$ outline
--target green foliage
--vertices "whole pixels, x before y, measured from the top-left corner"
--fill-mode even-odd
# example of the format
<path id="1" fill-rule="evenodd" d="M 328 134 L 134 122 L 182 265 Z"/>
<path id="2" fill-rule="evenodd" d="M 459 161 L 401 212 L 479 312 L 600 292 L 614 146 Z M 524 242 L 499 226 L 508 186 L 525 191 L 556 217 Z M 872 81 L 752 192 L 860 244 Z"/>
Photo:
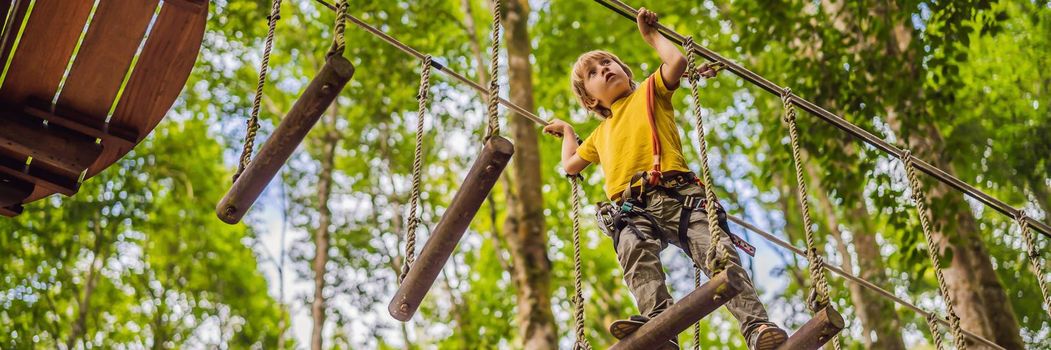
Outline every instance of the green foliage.
<path id="1" fill-rule="evenodd" d="M 498 233 L 507 215 L 506 180 L 498 183 L 412 323 L 400 324 L 385 315 L 403 255 L 416 118 L 420 62 L 349 23 L 346 54 L 357 70 L 330 113 L 317 125 L 240 227 L 217 222 L 211 209 L 229 184 L 252 103 L 271 2 L 218 0 L 212 5 L 204 47 L 182 98 L 166 121 L 126 159 L 87 182 L 76 197 L 47 199 L 26 207 L 26 214 L 0 224 L 0 348 L 62 348 L 73 331 L 89 280 L 94 281 L 80 347 L 252 347 L 296 347 L 312 302 L 314 239 L 321 216 L 318 183 L 326 147 L 335 141 L 328 270 L 325 347 L 397 349 L 521 348 L 509 246 Z M 1051 208 L 1050 115 L 1051 7 L 1033 2 L 866 1 L 841 3 L 803 1 L 631 1 L 660 13 L 659 21 L 857 125 L 898 145 L 916 135 L 941 140 L 937 154 L 960 178 L 1047 222 Z M 831 214 L 812 202 L 820 245 L 833 264 L 850 258 L 837 251 L 824 218 L 833 215 L 854 235 L 876 235 L 887 269 L 883 287 L 927 307 L 938 304 L 937 286 L 899 162 L 800 110 L 799 123 L 812 196 L 827 196 L 836 207 Z M 727 73 L 700 85 L 702 110 L 718 194 L 729 210 L 803 247 L 803 233 L 781 100 Z M 659 66 L 659 58 L 640 38 L 635 24 L 591 1 L 532 2 L 530 25 L 535 96 L 540 117 L 568 119 L 584 137 L 600 123 L 577 105 L 569 86 L 570 68 L 578 55 L 588 50 L 604 49 L 621 56 L 640 80 Z M 481 81 L 487 73 L 490 18 L 487 1 L 465 1 L 351 2 L 350 12 L 471 79 Z M 476 153 L 483 132 L 485 103 L 479 93 L 435 70 L 426 130 L 419 248 L 451 200 Z M 312 1 L 284 1 L 262 105 L 259 147 L 320 68 L 332 39 L 333 13 Z M 613 320 L 637 313 L 609 239 L 597 229 L 590 204 L 604 199 L 600 169 L 586 172 L 582 249 L 587 337 L 595 348 L 607 348 L 614 341 L 604 328 Z M 935 203 L 933 215 L 977 214 L 983 239 L 1020 322 L 1027 345 L 1046 349 L 1049 322 L 1014 223 L 990 209 Z M 573 281 L 569 186 L 559 169 L 560 139 L 540 138 L 543 197 L 552 271 L 551 297 L 561 346 L 569 347 L 574 337 L 572 310 Z M 802 259 L 751 236 L 761 255 L 745 261 L 776 321 L 795 329 L 810 315 L 802 304 L 811 284 Z M 745 348 L 733 317 L 723 310 L 702 323 L 701 347 Z M 674 96 L 687 157 L 698 171 L 692 100 L 686 86 Z M 832 278 L 833 300 L 849 321 L 844 340 L 850 349 L 862 348 L 860 326 L 843 279 Z M 678 251 L 664 259 L 677 296 L 692 288 L 692 272 Z M 898 307 L 909 348 L 922 347 L 927 333 L 924 320 Z M 269 294 L 284 282 L 262 276 L 286 257 L 290 296 Z M 288 228 L 290 249 L 271 257 L 277 227 Z M 690 347 L 690 331 L 679 336 Z M 868 216 L 850 217 L 857 207 Z"/>

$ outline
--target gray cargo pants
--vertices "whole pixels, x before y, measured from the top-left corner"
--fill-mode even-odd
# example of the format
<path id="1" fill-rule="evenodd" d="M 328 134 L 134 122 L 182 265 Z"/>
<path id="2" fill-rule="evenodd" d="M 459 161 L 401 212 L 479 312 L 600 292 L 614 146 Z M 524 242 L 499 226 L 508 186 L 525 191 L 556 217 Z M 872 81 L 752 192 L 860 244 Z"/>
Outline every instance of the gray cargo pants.
<path id="1" fill-rule="evenodd" d="M 668 308 L 674 302 L 665 283 L 665 275 L 659 254 L 669 243 L 682 248 L 678 235 L 678 230 L 682 204 L 659 190 L 649 190 L 646 194 L 646 210 L 656 218 L 661 228 L 660 232 L 654 232 L 652 225 L 648 220 L 640 216 L 628 217 L 630 224 L 620 231 L 616 249 L 617 256 L 624 273 L 625 282 L 635 298 L 641 314 L 651 318 Z M 767 312 L 759 300 L 752 281 L 748 279 L 742 292 L 726 304 L 727 308 L 739 322 L 740 328 L 747 339 L 755 329 L 764 324 L 769 324 Z M 711 274 L 705 263 L 705 255 L 710 241 L 707 216 L 704 210 L 692 210 L 687 235 L 694 261 L 710 278 Z M 719 241 L 725 245 L 732 261 L 740 266 L 740 258 L 733 244 L 725 236 Z M 678 189 L 681 195 L 704 196 L 702 188 L 694 183 Z M 725 221 L 719 223 L 728 231 Z M 636 234 L 633 229 L 639 230 L 641 235 Z"/>

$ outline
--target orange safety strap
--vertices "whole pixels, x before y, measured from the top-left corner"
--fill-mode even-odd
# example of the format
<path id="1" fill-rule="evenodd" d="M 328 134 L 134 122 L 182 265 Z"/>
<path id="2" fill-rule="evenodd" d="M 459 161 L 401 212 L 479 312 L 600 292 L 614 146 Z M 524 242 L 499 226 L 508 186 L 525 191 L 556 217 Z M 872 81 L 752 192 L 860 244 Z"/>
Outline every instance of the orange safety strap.
<path id="1" fill-rule="evenodd" d="M 648 177 L 647 180 L 649 185 L 654 186 L 659 184 L 662 178 L 661 165 L 661 148 L 655 119 L 654 98 L 654 92 L 656 87 L 654 77 L 650 76 L 647 80 L 647 88 L 646 97 L 648 118 L 651 128 L 653 155 L 653 168 L 647 173 Z"/>

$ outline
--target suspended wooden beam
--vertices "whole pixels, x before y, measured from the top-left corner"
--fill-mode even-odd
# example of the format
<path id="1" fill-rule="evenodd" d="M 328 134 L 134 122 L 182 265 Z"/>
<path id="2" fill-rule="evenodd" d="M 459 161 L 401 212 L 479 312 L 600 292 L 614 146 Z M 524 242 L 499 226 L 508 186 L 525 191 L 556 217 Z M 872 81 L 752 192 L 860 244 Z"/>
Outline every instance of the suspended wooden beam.
<path id="1" fill-rule="evenodd" d="M 353 75 L 355 70 L 353 65 L 344 57 L 337 55 L 328 59 L 318 74 L 310 83 L 291 109 L 259 151 L 216 208 L 216 213 L 221 220 L 229 224 L 235 224 L 241 220 L 249 208 L 253 205 L 267 185 L 274 177 L 296 148 L 330 105 Z"/>
<path id="2" fill-rule="evenodd" d="M 682 332 L 727 302 L 741 292 L 744 287 L 747 276 L 742 268 L 736 265 L 732 265 L 725 270 L 712 277 L 709 281 L 680 300 L 656 317 L 644 324 L 635 332 L 627 336 L 609 348 L 615 350 L 660 349 L 670 340 L 675 338 Z"/>
<path id="3" fill-rule="evenodd" d="M 479 156 L 474 163 L 445 213 L 434 228 L 431 235 L 394 296 L 387 309 L 394 318 L 404 322 L 411 318 L 428 292 L 477 212 L 504 170 L 514 151 L 512 143 L 503 137 L 493 136 L 484 146 Z"/>
<path id="4" fill-rule="evenodd" d="M 815 350 L 819 349 L 839 333 L 845 326 L 844 318 L 832 307 L 828 306 L 816 313 L 814 317 L 796 331 L 779 349 L 782 350 Z"/>
<path id="5" fill-rule="evenodd" d="M 101 146 L 95 143 L 95 139 L 90 138 L 59 126 L 45 126 L 43 123 L 5 115 L 0 121 L 0 146 L 5 148 L 15 153 L 32 157 L 35 162 L 44 162 L 52 165 L 66 172 L 78 174 L 92 164 L 101 152 Z"/>

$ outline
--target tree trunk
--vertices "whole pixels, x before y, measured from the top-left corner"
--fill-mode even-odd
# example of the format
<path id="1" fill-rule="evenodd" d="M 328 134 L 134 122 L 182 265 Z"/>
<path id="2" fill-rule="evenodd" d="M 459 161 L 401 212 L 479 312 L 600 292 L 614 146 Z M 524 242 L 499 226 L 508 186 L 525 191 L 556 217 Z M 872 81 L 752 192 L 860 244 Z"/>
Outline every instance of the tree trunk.
<path id="1" fill-rule="evenodd" d="M 86 318 L 90 309 L 90 302 L 93 292 L 96 287 L 98 271 L 104 266 L 108 250 L 103 246 L 109 242 L 103 242 L 102 237 L 101 219 L 96 212 L 93 220 L 95 235 L 95 245 L 93 248 L 93 255 L 86 280 L 84 292 L 82 298 L 78 302 L 78 313 L 77 318 L 73 325 L 66 344 L 66 349 L 73 349 L 76 342 L 86 331 Z"/>
<path id="2" fill-rule="evenodd" d="M 546 254 L 547 242 L 543 211 L 543 203 L 537 130 L 530 120 L 514 113 L 508 121 L 516 148 L 511 165 L 515 201 L 508 199 L 509 213 L 504 229 L 513 259 L 513 274 L 517 289 L 517 317 L 524 350 L 558 348 L 557 333 L 551 307 L 551 264 Z M 534 110 L 531 66 L 529 59 L 531 48 L 527 28 L 529 6 L 527 0 L 506 0 L 504 6 L 503 25 L 505 29 L 510 87 L 510 101 L 530 111 Z"/>
<path id="3" fill-rule="evenodd" d="M 1020 335 L 1020 328 L 1013 308 L 995 271 L 977 226 L 977 221 L 961 193 L 937 181 L 928 181 L 935 184 L 925 189 L 932 222 L 934 239 L 941 246 L 941 254 L 951 253 L 952 261 L 943 271 L 953 299 L 955 310 L 960 318 L 962 328 L 988 339 L 1008 349 L 1021 349 L 1025 347 Z M 901 116 L 892 112 L 887 114 L 889 123 L 897 135 L 908 135 L 908 142 L 915 155 L 950 174 L 955 174 L 954 167 L 944 159 L 944 143 L 937 127 L 931 124 L 916 123 L 909 132 L 903 133 Z M 980 346 L 971 342 L 975 349 Z M 921 173 L 921 178 L 928 178 Z"/>
<path id="4" fill-rule="evenodd" d="M 856 283 L 848 282 L 851 299 L 854 304 L 855 311 L 862 324 L 862 335 L 861 340 L 867 349 L 896 350 L 905 350 L 901 332 L 902 324 L 895 309 L 894 303 L 875 292 L 871 291 Z M 883 259 L 870 224 L 868 211 L 864 200 L 857 203 L 844 203 L 847 220 L 843 225 L 849 227 L 858 263 L 858 277 L 885 288 L 887 279 Z M 817 191 L 816 198 L 831 234 L 835 238 L 837 248 L 842 258 L 842 268 L 849 272 L 853 272 L 853 263 L 851 254 L 837 218 L 837 212 L 827 194 L 828 187 L 823 186 L 820 178 L 815 172 L 812 166 L 807 166 L 811 182 Z"/>
<path id="5" fill-rule="evenodd" d="M 329 228 L 331 220 L 331 212 L 328 205 L 329 197 L 332 191 L 332 176 L 334 164 L 335 149 L 339 141 L 339 134 L 334 130 L 338 113 L 338 105 L 334 102 L 330 109 L 328 121 L 325 126 L 322 144 L 321 165 L 318 183 L 318 202 L 319 220 L 317 229 L 315 233 L 315 256 L 313 264 L 314 275 L 314 299 L 312 304 L 313 326 L 311 341 L 311 350 L 322 350 L 322 336 L 325 319 L 325 299 L 324 294 L 326 267 L 328 261 L 329 239 Z"/>

